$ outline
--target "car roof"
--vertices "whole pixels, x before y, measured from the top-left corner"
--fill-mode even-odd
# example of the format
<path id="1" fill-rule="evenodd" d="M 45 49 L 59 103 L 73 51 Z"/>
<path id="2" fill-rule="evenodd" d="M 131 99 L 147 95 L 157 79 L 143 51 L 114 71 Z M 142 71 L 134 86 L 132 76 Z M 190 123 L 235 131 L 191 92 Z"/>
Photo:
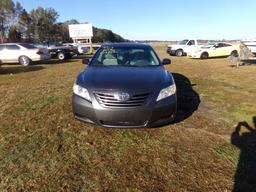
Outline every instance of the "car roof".
<path id="1" fill-rule="evenodd" d="M 224 44 L 233 45 L 231 43 L 225 42 L 217 42 L 214 44 Z"/>
<path id="2" fill-rule="evenodd" d="M 227 44 L 232 45 L 232 44 L 228 42 L 218 41 L 210 41 L 205 44 L 206 45 L 214 45 L 222 43 L 223 44 Z"/>
<path id="3" fill-rule="evenodd" d="M 125 42 L 115 43 L 111 43 L 107 42 L 109 43 L 105 43 L 101 46 L 106 47 L 123 47 L 138 48 L 150 48 L 151 46 L 147 44 L 143 43 L 131 42 Z"/>
<path id="4" fill-rule="evenodd" d="M 31 44 L 33 43 L 1 43 L 0 45 L 22 45 Z"/>
<path id="5" fill-rule="evenodd" d="M 16 45 L 20 43 L 3 43 L 1 44 L 0 45 Z"/>

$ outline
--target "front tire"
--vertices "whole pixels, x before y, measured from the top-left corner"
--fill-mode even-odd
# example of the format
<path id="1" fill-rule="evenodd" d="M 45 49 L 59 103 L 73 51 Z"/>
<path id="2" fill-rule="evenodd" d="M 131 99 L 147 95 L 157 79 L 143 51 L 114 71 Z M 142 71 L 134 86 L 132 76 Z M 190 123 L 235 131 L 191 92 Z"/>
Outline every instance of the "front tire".
<path id="1" fill-rule="evenodd" d="M 27 66 L 31 64 L 31 60 L 26 56 L 20 56 L 19 59 L 19 63 L 23 66 Z"/>
<path id="2" fill-rule="evenodd" d="M 63 52 L 59 52 L 57 56 L 58 60 L 60 60 L 61 61 L 66 59 L 66 57 L 64 53 Z"/>
<path id="3" fill-rule="evenodd" d="M 207 59 L 209 56 L 207 52 L 203 52 L 200 57 L 200 59 Z"/>
<path id="4" fill-rule="evenodd" d="M 183 50 L 180 49 L 176 51 L 175 54 L 176 56 L 181 57 L 183 54 Z"/>

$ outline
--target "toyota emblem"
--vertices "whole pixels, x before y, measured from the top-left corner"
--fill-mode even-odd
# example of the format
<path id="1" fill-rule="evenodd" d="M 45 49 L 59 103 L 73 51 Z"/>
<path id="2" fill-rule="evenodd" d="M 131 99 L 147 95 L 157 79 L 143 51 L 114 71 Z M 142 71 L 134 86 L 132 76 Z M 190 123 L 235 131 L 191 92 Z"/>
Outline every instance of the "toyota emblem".
<path id="1" fill-rule="evenodd" d="M 124 102 L 129 100 L 130 99 L 130 95 L 127 93 L 123 92 L 119 92 L 114 94 L 114 98 L 121 102 Z"/>

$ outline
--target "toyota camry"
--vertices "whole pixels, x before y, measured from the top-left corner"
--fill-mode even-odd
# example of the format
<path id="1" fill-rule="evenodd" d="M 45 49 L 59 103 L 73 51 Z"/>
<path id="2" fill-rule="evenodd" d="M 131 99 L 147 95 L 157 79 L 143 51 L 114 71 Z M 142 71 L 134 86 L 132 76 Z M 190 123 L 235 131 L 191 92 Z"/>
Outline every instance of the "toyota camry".
<path id="1" fill-rule="evenodd" d="M 166 59 L 160 60 L 156 53 L 150 45 L 137 43 L 108 43 L 102 45 L 97 51 L 91 60 L 83 59 L 83 63 L 88 65 L 84 71 L 79 74 L 74 84 L 73 89 L 72 105 L 75 118 L 82 121 L 92 123 L 106 127 L 118 127 L 122 128 L 139 127 L 154 127 L 164 125 L 172 122 L 175 118 L 177 105 L 176 90 L 176 86 L 172 74 L 165 69 L 164 65 L 171 63 L 170 59 Z"/>

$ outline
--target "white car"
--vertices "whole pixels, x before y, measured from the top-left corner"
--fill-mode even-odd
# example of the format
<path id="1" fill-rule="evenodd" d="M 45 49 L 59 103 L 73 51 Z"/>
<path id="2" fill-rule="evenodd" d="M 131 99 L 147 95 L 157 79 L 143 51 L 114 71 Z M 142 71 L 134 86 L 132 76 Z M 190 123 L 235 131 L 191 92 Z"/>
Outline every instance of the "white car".
<path id="1" fill-rule="evenodd" d="M 229 43 L 221 42 L 216 43 L 212 42 L 211 42 L 199 48 L 188 54 L 188 57 L 192 58 L 196 58 L 205 59 L 212 57 L 220 57 L 229 56 L 231 55 L 236 56 L 238 55 L 239 47 L 238 45 L 233 45 Z"/>
<path id="2" fill-rule="evenodd" d="M 256 39 L 252 40 L 245 40 L 241 42 L 244 43 L 253 54 L 256 55 Z"/>
<path id="3" fill-rule="evenodd" d="M 43 60 L 50 59 L 51 55 L 49 53 L 47 49 L 41 48 L 37 48 L 34 46 L 30 44 L 24 43 L 8 43 L 4 44 L 0 44 L 0 64 L 5 63 L 19 63 L 24 66 L 28 66 L 29 65 L 34 61 L 39 61 Z"/>

